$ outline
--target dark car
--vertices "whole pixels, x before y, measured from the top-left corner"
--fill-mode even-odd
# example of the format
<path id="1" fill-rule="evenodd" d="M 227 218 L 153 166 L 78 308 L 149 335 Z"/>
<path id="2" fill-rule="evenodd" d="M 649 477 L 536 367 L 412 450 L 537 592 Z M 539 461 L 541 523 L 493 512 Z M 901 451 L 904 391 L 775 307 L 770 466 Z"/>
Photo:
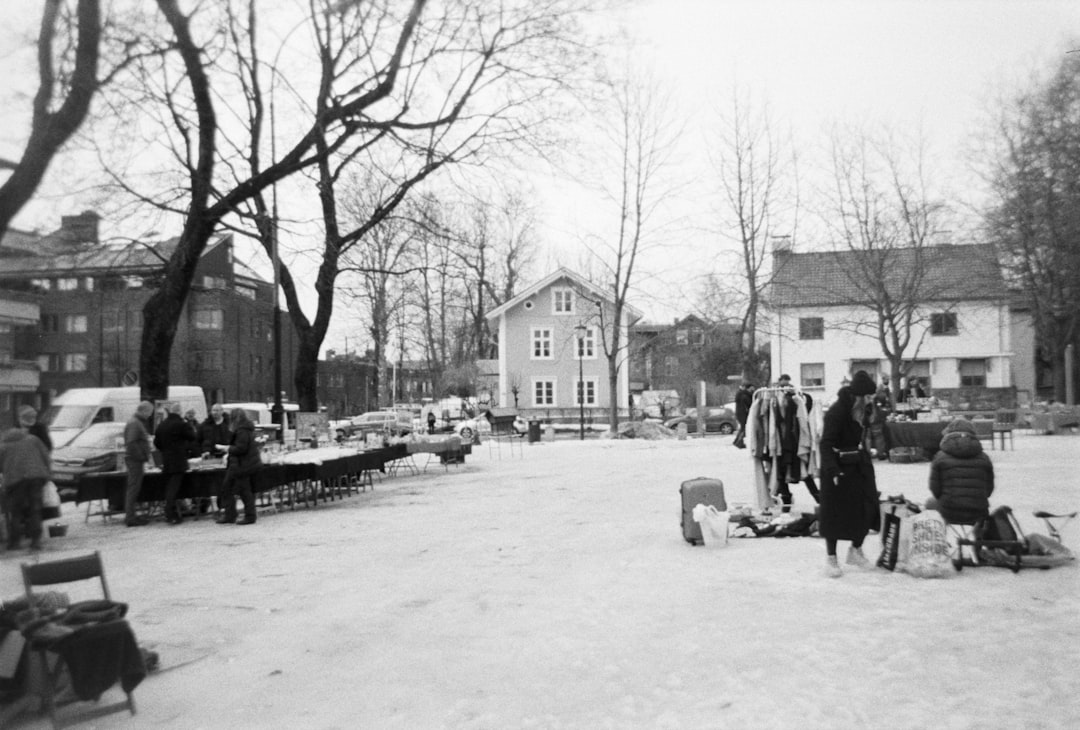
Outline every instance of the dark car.
<path id="1" fill-rule="evenodd" d="M 88 473 L 115 471 L 123 468 L 124 434 L 125 422 L 102 422 L 93 424 L 82 431 L 63 447 L 56 448 L 52 455 L 52 478 L 61 492 L 76 489 L 78 480 L 81 475 Z"/>
<path id="2" fill-rule="evenodd" d="M 735 417 L 734 411 L 725 407 L 707 407 L 705 415 L 705 433 L 733 434 L 738 428 L 738 422 Z M 680 423 L 686 423 L 687 433 L 697 433 L 697 409 L 688 409 L 684 415 L 665 421 L 664 425 L 669 428 L 676 429 Z"/>

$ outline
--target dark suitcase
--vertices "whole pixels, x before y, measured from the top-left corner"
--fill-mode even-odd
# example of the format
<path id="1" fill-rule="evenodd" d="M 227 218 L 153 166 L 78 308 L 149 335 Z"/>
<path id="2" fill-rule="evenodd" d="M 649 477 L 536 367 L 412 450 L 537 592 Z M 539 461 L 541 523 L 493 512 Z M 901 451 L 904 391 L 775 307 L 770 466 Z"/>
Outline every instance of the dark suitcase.
<path id="1" fill-rule="evenodd" d="M 727 509 L 722 480 L 700 477 L 683 482 L 680 487 L 680 493 L 682 505 L 681 518 L 681 523 L 684 539 L 694 545 L 704 544 L 699 524 L 693 519 L 692 512 L 697 504 L 713 505 L 722 512 Z"/>

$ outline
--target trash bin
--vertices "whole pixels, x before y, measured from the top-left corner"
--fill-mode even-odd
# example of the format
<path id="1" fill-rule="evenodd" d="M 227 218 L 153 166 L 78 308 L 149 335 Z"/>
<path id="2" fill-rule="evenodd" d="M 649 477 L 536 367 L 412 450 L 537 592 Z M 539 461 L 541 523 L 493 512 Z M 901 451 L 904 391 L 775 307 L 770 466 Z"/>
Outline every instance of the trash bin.
<path id="1" fill-rule="evenodd" d="M 538 443 L 541 439 L 541 424 L 539 420 L 530 420 L 528 423 L 528 443 Z"/>

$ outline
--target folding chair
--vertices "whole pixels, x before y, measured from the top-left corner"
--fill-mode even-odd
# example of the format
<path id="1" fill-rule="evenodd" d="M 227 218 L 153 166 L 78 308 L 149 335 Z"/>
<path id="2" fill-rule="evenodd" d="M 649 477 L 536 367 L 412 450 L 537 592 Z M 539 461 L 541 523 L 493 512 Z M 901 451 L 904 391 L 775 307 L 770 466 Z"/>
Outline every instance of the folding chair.
<path id="1" fill-rule="evenodd" d="M 994 439 L 1000 437 L 1002 450 L 1005 451 L 1005 437 L 1008 436 L 1010 449 L 1014 449 L 1013 440 L 1013 432 L 1016 426 L 1017 420 L 1017 411 L 1009 409 L 998 409 L 995 414 L 995 418 L 992 427 L 992 437 L 991 441 L 993 450 Z"/>
<path id="2" fill-rule="evenodd" d="M 113 618 L 58 635 L 30 633 L 30 647 L 39 655 L 43 685 L 43 711 L 48 713 L 54 729 L 125 710 L 137 714 L 132 691 L 146 673 L 135 639 L 127 622 L 119 618 Z M 104 601 L 112 603 L 100 554 L 95 552 L 89 555 L 21 566 L 27 600 L 31 607 L 35 607 L 34 587 L 99 579 Z M 119 680 L 127 699 L 89 709 L 76 715 L 58 717 L 58 707 L 84 701 L 98 702 L 101 693 L 114 685 Z M 76 696 L 59 698 L 59 681 L 65 668 L 69 670 Z M 88 667 L 97 668 L 96 676 L 91 676 Z"/>
<path id="3" fill-rule="evenodd" d="M 977 566 L 986 565 L 1010 568 L 1014 573 L 1018 573 L 1022 566 L 1022 556 L 1028 552 L 1027 542 L 1010 508 L 1006 506 L 999 506 L 972 527 L 971 536 L 957 540 L 958 559 L 954 561 L 954 567 L 959 571 L 966 566 Z M 970 562 L 964 558 L 964 547 L 970 547 L 972 556 Z"/>

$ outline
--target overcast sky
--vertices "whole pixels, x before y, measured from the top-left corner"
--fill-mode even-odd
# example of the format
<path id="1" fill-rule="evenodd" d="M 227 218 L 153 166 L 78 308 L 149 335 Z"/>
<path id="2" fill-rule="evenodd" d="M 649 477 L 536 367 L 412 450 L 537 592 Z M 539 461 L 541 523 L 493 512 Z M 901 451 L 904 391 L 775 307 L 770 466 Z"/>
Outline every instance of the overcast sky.
<path id="1" fill-rule="evenodd" d="M 701 144 L 716 110 L 729 100 L 736 85 L 769 104 L 775 121 L 790 131 L 804 162 L 812 165 L 832 123 L 886 124 L 898 129 L 922 125 L 942 174 L 958 195 L 970 195 L 976 186 L 960 157 L 996 89 L 1013 88 L 1034 69 L 1047 69 L 1080 33 L 1080 0 L 646 0 L 632 3 L 609 19 L 613 27 L 623 22 L 659 78 L 671 87 L 674 107 L 687 121 L 683 159 L 690 179 L 703 174 Z M 636 305 L 649 319 L 662 320 L 692 310 L 693 287 L 685 284 L 711 262 L 717 239 L 706 231 L 683 229 L 662 256 L 644 262 L 652 282 Z M 542 279 L 554 265 L 577 265 L 584 231 L 605 235 L 593 198 L 569 180 L 538 180 L 547 202 L 544 252 L 535 275 Z M 13 74 L 13 33 L 33 33 L 39 17 L 36 2 L 3 9 L 8 21 L 0 34 L 0 67 L 5 79 L 0 98 L 10 106 L 17 83 L 32 89 L 33 75 Z M 61 215 L 79 212 L 84 205 L 77 196 L 50 196 L 47 190 L 15 223 L 22 228 L 55 229 Z M 20 145 L 19 124 L 9 122 L 0 133 L 0 156 L 15 156 Z M 675 291 L 688 296 L 682 301 L 670 295 Z M 326 345 L 341 348 L 340 340 Z"/>

